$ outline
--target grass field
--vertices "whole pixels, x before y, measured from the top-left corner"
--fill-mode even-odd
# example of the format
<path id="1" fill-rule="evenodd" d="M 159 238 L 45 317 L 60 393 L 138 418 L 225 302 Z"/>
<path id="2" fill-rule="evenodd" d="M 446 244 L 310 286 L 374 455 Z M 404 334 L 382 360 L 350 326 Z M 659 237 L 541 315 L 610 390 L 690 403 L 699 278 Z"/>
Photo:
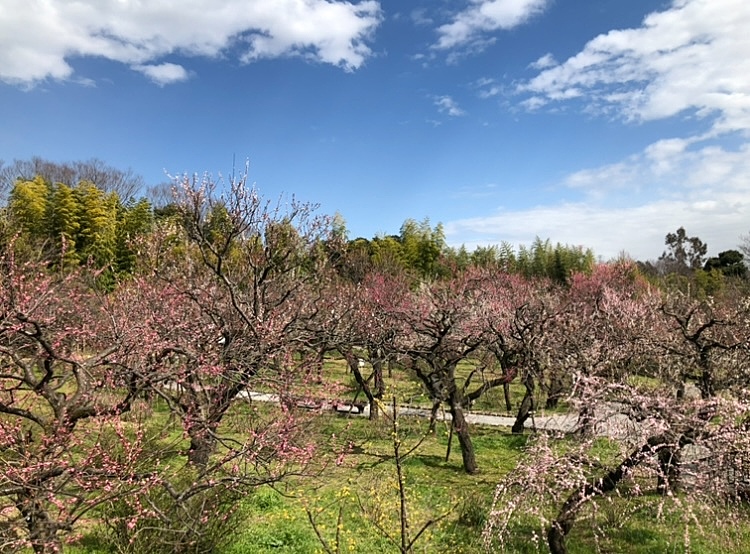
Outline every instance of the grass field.
<path id="1" fill-rule="evenodd" d="M 273 487 L 260 486 L 242 498 L 233 499 L 233 515 L 226 523 L 206 522 L 207 531 L 222 537 L 208 551 L 220 554 L 312 553 L 365 554 L 399 552 L 400 527 L 398 485 L 394 455 L 394 434 L 387 416 L 376 421 L 327 413 L 315 415 L 305 411 L 305 439 L 318 445 L 314 460 L 304 475 L 289 478 Z M 469 476 L 463 471 L 459 446 L 454 438 L 446 460 L 451 435 L 444 422 L 438 423 L 435 433 L 427 434 L 426 420 L 400 416 L 398 437 L 403 452 L 417 446 L 403 461 L 410 535 L 412 539 L 430 522 L 414 544 L 413 552 L 467 554 L 490 552 L 547 552 L 542 524 L 520 517 L 511 522 L 509 539 L 503 543 L 482 537 L 497 487 L 523 457 L 528 435 L 512 435 L 507 428 L 474 427 L 471 432 L 481 473 Z M 706 511 L 681 511 L 675 502 L 663 509 L 651 483 L 635 496 L 626 491 L 619 497 L 597 500 L 584 509 L 568 539 L 570 552 L 647 554 L 689 552 L 700 554 L 722 554 L 728 552 L 750 552 L 750 518 L 744 508 L 730 512 L 717 505 Z M 158 530 L 142 542 L 117 541 L 92 519 L 78 528 L 79 538 L 66 550 L 77 554 L 168 553 L 160 543 Z M 431 404 L 418 383 L 399 371 L 388 380 L 388 395 L 395 395 L 400 403 L 422 406 Z M 327 361 L 323 383 L 338 382 L 337 395 L 351 401 L 357 389 L 342 360 Z M 238 402 L 225 420 L 225 432 L 241 434 L 251 413 L 246 402 Z M 490 395 L 481 409 L 506 415 L 501 389 Z M 163 437 L 175 452 L 174 463 L 185 463 L 178 452 L 184 449 L 178 428 Z M 166 424 L 167 409 L 156 404 L 150 416 L 156 429 Z M 273 405 L 253 406 L 252 417 L 275 418 Z M 524 391 L 515 384 L 511 390 L 516 406 Z M 546 512 L 552 518 L 560 506 L 548 505 Z M 311 392 L 324 393 L 323 385 L 311 384 Z M 606 460 L 609 444 L 601 442 L 602 457 Z"/>
<path id="2" fill-rule="evenodd" d="M 429 408 L 432 403 L 422 384 L 416 376 L 407 371 L 396 369 L 389 375 L 387 371 L 384 377 L 386 385 L 386 397 L 390 398 L 395 395 L 400 404 Z M 358 392 L 358 386 L 345 361 L 341 357 L 332 356 L 326 359 L 323 369 L 322 380 L 327 387 L 320 387 L 321 393 L 325 392 L 332 383 L 339 387 L 339 394 L 350 400 L 356 396 L 360 400 L 365 400 L 364 394 Z M 507 412 L 502 387 L 488 390 L 472 407 L 473 411 L 490 413 L 507 416 L 515 416 L 515 411 Z M 459 362 L 456 373 L 456 382 L 461 384 L 480 363 L 476 359 Z M 517 409 L 525 393 L 523 385 L 516 379 L 510 385 L 510 396 L 513 407 Z M 536 387 L 535 405 L 539 407 L 544 405 L 546 398 L 541 387 Z M 570 408 L 562 401 L 551 413 L 565 412 Z M 475 375 L 469 390 L 477 388 L 481 381 L 479 376 Z M 366 378 L 369 374 L 370 369 L 368 365 L 363 372 Z"/>
<path id="3" fill-rule="evenodd" d="M 320 449 L 310 475 L 290 480 L 276 487 L 262 487 L 238 501 L 236 513 L 220 550 L 224 554 L 318 553 L 327 551 L 321 540 L 325 541 L 329 552 L 369 554 L 399 552 L 398 491 L 393 453 L 393 436 L 388 420 L 375 421 L 325 414 L 313 419 L 309 431 L 317 436 Z M 449 460 L 445 459 L 449 435 L 442 423 L 435 434 L 425 437 L 426 421 L 401 417 L 399 435 L 405 450 L 422 441 L 404 463 L 411 537 L 428 521 L 435 520 L 415 543 L 414 552 L 468 554 L 488 552 L 482 534 L 490 510 L 496 485 L 513 469 L 523 453 L 526 436 L 511 435 L 506 429 L 474 427 L 473 435 L 481 472 L 471 477 L 462 471 L 460 451 L 455 443 Z M 647 492 L 634 498 L 625 495 L 612 501 L 602 500 L 584 512 L 568 540 L 571 553 L 618 553 L 647 554 L 687 552 L 709 554 L 750 551 L 742 545 L 750 546 L 750 526 L 731 523 L 716 526 L 717 508 L 701 522 L 699 513 L 687 518 L 677 510 L 658 513 L 659 498 Z M 513 523 L 510 540 L 501 547 L 496 543 L 489 543 L 489 552 L 547 552 L 538 522 L 520 520 Z M 93 530 L 71 551 L 81 554 L 118 552 Z M 336 464 L 342 444 L 349 444 L 349 452 Z M 690 547 L 686 547 L 686 529 L 690 535 Z M 314 519 L 320 539 L 309 520 Z M 336 450 L 326 449 L 330 444 L 338 445 Z M 557 507 L 550 506 L 550 516 Z"/>

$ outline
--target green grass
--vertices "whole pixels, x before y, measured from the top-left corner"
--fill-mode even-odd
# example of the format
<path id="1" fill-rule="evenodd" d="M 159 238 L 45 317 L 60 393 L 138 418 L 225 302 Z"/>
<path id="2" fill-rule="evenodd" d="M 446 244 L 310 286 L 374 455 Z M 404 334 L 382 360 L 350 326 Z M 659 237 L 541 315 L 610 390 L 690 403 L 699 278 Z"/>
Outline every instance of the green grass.
<path id="1" fill-rule="evenodd" d="M 355 441 L 356 447 L 340 466 L 333 466 L 314 479 L 290 484 L 279 493 L 269 489 L 259 491 L 247 501 L 248 510 L 244 528 L 237 534 L 235 543 L 224 552 L 229 554 L 286 552 L 313 553 L 323 551 L 307 519 L 305 507 L 312 511 L 324 537 L 333 549 L 338 510 L 342 510 L 340 553 L 397 553 L 397 549 L 372 522 L 376 519 L 392 537 L 398 537 L 397 503 L 390 431 L 386 423 L 323 416 L 317 431 L 323 433 L 337 432 Z M 524 436 L 515 436 L 498 429 L 473 428 L 473 436 L 481 472 L 473 477 L 462 472 L 459 446 L 454 443 L 450 460 L 444 460 L 448 439 L 443 428 L 427 438 L 405 464 L 412 532 L 416 532 L 426 520 L 444 516 L 417 544 L 415 552 L 472 554 L 484 552 L 482 534 L 492 502 L 495 486 L 518 462 L 526 441 Z M 583 554 L 599 552 L 638 554 L 685 552 L 708 554 L 742 551 L 742 545 L 750 545 L 750 525 L 716 525 L 721 509 L 701 519 L 704 528 L 700 530 L 675 509 L 668 510 L 657 519 L 658 496 L 627 497 L 611 500 L 601 499 L 596 510 L 586 509 L 568 539 L 570 551 Z M 520 520 L 514 523 L 512 537 L 503 552 L 523 553 L 546 552 L 543 529 L 533 522 Z M 422 437 L 425 422 L 401 417 L 401 431 L 404 448 L 408 448 Z M 614 446 L 603 440 L 596 449 L 604 461 L 614 452 Z M 691 532 L 690 550 L 685 550 L 685 524 Z M 560 507 L 549 507 L 551 516 Z M 379 513 L 373 506 L 387 508 Z"/>
<path id="2" fill-rule="evenodd" d="M 319 531 L 333 550 L 338 527 L 339 553 L 375 554 L 399 551 L 386 535 L 396 539 L 399 531 L 398 502 L 391 430 L 387 417 L 377 421 L 301 411 L 306 423 L 306 438 L 319 447 L 310 476 L 285 480 L 276 490 L 264 485 L 239 502 L 228 540 L 217 554 L 323 553 L 322 545 L 310 523 L 306 509 L 312 513 Z M 435 433 L 425 436 L 427 421 L 403 416 L 399 421 L 403 452 L 422 440 L 420 445 L 404 463 L 412 536 L 426 521 L 439 519 L 417 543 L 414 552 L 468 554 L 485 552 L 482 534 L 493 500 L 496 485 L 517 465 L 526 444 L 526 436 L 511 435 L 507 429 L 472 427 L 472 437 L 481 473 L 470 476 L 463 472 L 460 449 L 455 435 L 449 459 L 446 455 L 450 435 L 445 423 L 438 423 Z M 689 520 L 676 510 L 661 515 L 656 508 L 659 496 L 627 497 L 620 498 L 597 501 L 598 510 L 585 509 L 568 540 L 570 551 L 583 554 L 599 552 L 638 554 L 685 552 L 685 526 L 691 532 L 690 552 L 704 554 L 750 551 L 750 516 L 721 523 L 722 508 Z M 128 413 L 125 420 L 146 421 L 151 432 L 160 437 L 153 448 L 171 453 L 166 461 L 175 466 L 183 462 L 187 443 L 178 423 L 170 420 L 167 407 L 158 399 L 148 411 Z M 250 424 L 274 419 L 276 408 L 267 404 L 236 402 L 221 431 L 240 440 Z M 544 531 L 535 521 L 515 519 L 504 552 L 545 552 Z M 420 384 L 403 371 L 395 371 L 387 381 L 389 394 L 396 394 L 400 402 L 426 407 L 431 405 Z M 84 536 L 66 551 L 78 554 L 113 554 L 118 551 L 106 540 L 106 534 L 89 521 L 79 530 Z M 358 389 L 343 359 L 327 359 L 322 380 L 338 383 L 337 396 L 352 399 Z M 619 452 L 619 445 L 602 438 L 591 452 L 605 464 L 612 462 Z M 476 410 L 506 413 L 501 387 L 475 406 Z M 515 407 L 520 401 L 524 389 L 515 383 L 510 387 Z M 312 383 L 309 389 L 324 395 L 328 386 Z M 351 446 L 340 464 L 335 463 L 342 447 Z M 471 363 L 460 367 L 462 375 L 471 370 Z M 560 506 L 548 506 L 549 518 Z"/>
<path id="3" fill-rule="evenodd" d="M 325 551 L 308 520 L 306 509 L 312 512 L 321 534 L 334 551 L 339 509 L 342 515 L 339 531 L 339 553 L 344 554 L 390 553 L 399 551 L 385 535 L 398 539 L 398 504 L 391 430 L 388 420 L 373 421 L 326 414 L 309 419 L 308 438 L 320 445 L 314 475 L 285 481 L 274 490 L 264 485 L 240 501 L 228 539 L 217 554 L 319 553 Z M 426 421 L 402 416 L 399 421 L 402 449 L 408 449 L 422 440 L 420 446 L 404 461 L 412 535 L 428 520 L 440 518 L 417 543 L 414 552 L 431 553 L 476 554 L 485 552 L 482 534 L 492 503 L 496 485 L 514 468 L 522 455 L 527 437 L 509 434 L 505 429 L 474 427 L 471 432 L 481 472 L 471 477 L 462 471 L 460 450 L 454 436 L 451 456 L 446 460 L 449 435 L 444 424 L 439 424 L 436 432 L 425 437 Z M 656 507 L 660 497 L 647 495 L 629 498 L 625 492 L 621 498 L 597 500 L 597 510 L 585 508 L 567 541 L 571 552 L 585 554 L 599 552 L 637 554 L 684 552 L 712 554 L 750 550 L 750 526 L 746 517 L 738 524 L 729 521 L 721 525 L 721 507 L 711 514 L 698 514 L 691 520 L 674 508 L 660 515 Z M 545 552 L 544 531 L 536 522 L 517 518 L 512 524 L 510 540 L 500 552 L 526 553 Z M 117 551 L 96 528 L 89 523 L 79 541 L 67 550 L 76 554 L 113 554 Z M 615 454 L 617 446 L 604 439 L 597 444 L 594 452 L 605 463 Z M 338 466 L 330 445 L 353 447 Z M 236 419 L 249 415 L 247 405 L 237 405 Z M 685 525 L 691 536 L 690 550 L 685 549 Z M 263 406 L 262 416 L 273 416 L 273 407 Z M 550 518 L 560 506 L 549 506 Z"/>
<path id="4" fill-rule="evenodd" d="M 237 536 L 237 542 L 225 552 L 233 554 L 284 552 L 315 553 L 323 550 L 309 522 L 305 507 L 315 515 L 321 534 L 333 550 L 339 507 L 342 511 L 342 526 L 340 532 L 340 552 L 365 554 L 398 551 L 391 542 L 372 522 L 376 519 L 393 538 L 398 537 L 397 505 L 395 467 L 392 461 L 392 441 L 387 421 L 348 420 L 334 416 L 322 416 L 318 431 L 324 434 L 337 431 L 354 443 L 355 447 L 339 466 L 330 466 L 317 478 L 287 486 L 281 493 L 268 489 L 261 490 L 248 500 L 247 529 Z M 403 463 L 408 487 L 411 526 L 415 533 L 429 519 L 447 515 L 439 523 L 431 527 L 417 545 L 416 552 L 479 552 L 481 533 L 497 479 L 514 465 L 525 441 L 523 437 L 506 435 L 495 430 L 477 429 L 476 438 L 486 470 L 477 476 L 469 477 L 462 473 L 460 452 L 454 443 L 452 457 L 446 462 L 447 435 L 441 432 L 428 436 L 417 451 Z M 425 421 L 400 418 L 403 447 L 409 448 L 423 438 Z"/>
<path id="5" fill-rule="evenodd" d="M 386 424 L 332 417 L 322 417 L 319 432 L 340 432 L 355 441 L 357 446 L 340 467 L 331 468 L 317 479 L 287 490 L 288 496 L 276 495 L 271 503 L 267 492 L 259 495 L 260 501 L 247 521 L 248 529 L 229 552 L 317 552 L 322 550 L 308 522 L 304 506 L 314 511 L 325 528 L 320 532 L 332 543 L 339 505 L 344 511 L 341 552 L 373 553 L 398 551 L 372 524 L 372 517 L 362 513 L 360 503 L 387 506 L 390 516 L 380 523 L 394 537 L 398 535 L 398 521 L 396 517 L 395 479 L 390 431 Z M 525 444 L 525 437 L 511 435 L 499 429 L 473 428 L 473 441 L 477 451 L 481 473 L 471 477 L 462 472 L 459 447 L 454 442 L 452 456 L 446 462 L 447 432 L 439 427 L 435 435 L 427 437 L 417 451 L 404 464 L 408 486 L 412 529 L 418 529 L 426 520 L 446 515 L 418 545 L 417 552 L 483 553 L 482 533 L 492 502 L 495 486 L 516 465 Z M 639 497 L 633 509 L 631 499 L 617 499 L 607 511 L 608 503 L 595 514 L 583 515 L 569 538 L 571 552 L 612 552 L 635 553 L 684 552 L 684 523 L 677 514 L 667 514 L 663 522 L 656 524 L 654 516 L 657 497 Z M 737 544 L 749 544 L 747 532 L 734 526 L 729 530 L 721 529 L 722 540 L 716 541 L 709 523 L 702 534 L 693 528 L 692 552 L 714 553 L 736 551 Z M 527 523 L 518 525 L 507 552 L 545 552 L 544 544 L 537 550 L 532 536 L 543 537 L 543 531 Z M 401 418 L 402 442 L 407 449 L 422 437 L 425 422 Z M 615 446 L 604 440 L 595 448 L 603 461 L 614 454 Z M 725 534 L 735 529 L 733 537 Z"/>
<path id="6" fill-rule="evenodd" d="M 420 380 L 412 372 L 396 367 L 390 374 L 384 369 L 387 399 L 395 396 L 400 404 L 428 408 L 432 406 L 432 401 Z M 329 356 L 323 365 L 322 381 L 326 385 L 311 386 L 308 390 L 323 395 L 329 391 L 332 383 L 340 397 L 351 400 L 357 395 L 359 388 L 344 359 L 337 356 Z M 512 410 L 508 413 L 502 386 L 486 391 L 472 406 L 471 411 L 501 415 L 514 416 L 525 394 L 525 387 L 516 379 L 509 385 Z M 461 385 L 479 363 L 476 359 L 459 362 L 456 373 L 456 382 Z M 544 407 L 546 397 L 538 386 L 534 401 L 538 412 Z M 547 410 L 547 413 L 566 413 L 569 407 L 562 401 L 554 410 Z M 481 382 L 476 374 L 468 391 L 475 390 Z M 372 370 L 368 364 L 363 372 L 366 379 Z M 364 401 L 366 396 L 360 391 L 357 399 Z"/>

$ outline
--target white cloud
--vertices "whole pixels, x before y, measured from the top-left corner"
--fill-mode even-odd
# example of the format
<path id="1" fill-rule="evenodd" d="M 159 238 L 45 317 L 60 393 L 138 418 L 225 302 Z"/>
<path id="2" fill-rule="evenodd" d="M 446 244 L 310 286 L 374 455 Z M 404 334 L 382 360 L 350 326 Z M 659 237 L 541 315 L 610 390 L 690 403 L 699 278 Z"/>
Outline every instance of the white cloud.
<path id="1" fill-rule="evenodd" d="M 185 68 L 180 65 L 169 63 L 164 63 L 157 65 L 141 65 L 133 66 L 133 69 L 142 73 L 161 86 L 187 80 L 189 75 Z"/>
<path id="2" fill-rule="evenodd" d="M 471 5 L 456 15 L 452 22 L 440 26 L 437 30 L 439 37 L 437 42 L 433 47 L 440 50 L 451 49 L 456 47 L 475 46 L 483 47 L 488 43 L 482 35 L 496 31 L 511 29 L 524 23 L 545 9 L 549 0 L 472 0 Z"/>
<path id="3" fill-rule="evenodd" d="M 479 78 L 473 85 L 477 90 L 478 96 L 483 99 L 487 99 L 499 95 L 504 92 L 504 88 L 496 80 L 489 78 Z"/>
<path id="4" fill-rule="evenodd" d="M 539 96 L 533 96 L 528 98 L 521 102 L 521 106 L 530 111 L 534 111 L 546 106 L 549 102 L 547 99 Z"/>
<path id="5" fill-rule="evenodd" d="M 295 55 L 353 70 L 361 66 L 372 52 L 366 42 L 381 21 L 380 4 L 374 0 L 364 0 L 358 3 L 330 0 L 194 0 L 187 2 L 176 0 L 150 0 L 144 3 L 133 0 L 57 0 L 53 2 L 42 0 L 5 0 L 0 15 L 0 81 L 27 86 L 46 79 L 69 79 L 74 74 L 70 62 L 77 57 L 94 56 L 128 64 L 140 71 L 149 67 L 149 76 L 158 71 L 164 76 L 168 67 L 159 61 L 171 54 L 213 57 L 225 54 L 230 48 L 239 47 L 241 59 L 247 62 L 262 58 Z"/>
<path id="6" fill-rule="evenodd" d="M 586 191 L 596 195 L 598 191 L 624 189 L 632 190 L 636 188 L 676 195 L 699 193 L 710 195 L 716 190 L 730 191 L 742 189 L 750 193 L 750 143 L 745 143 L 733 151 L 714 144 L 694 143 L 703 145 L 690 149 L 691 141 L 682 139 L 663 139 L 649 146 L 641 153 L 614 164 L 576 172 L 568 176 L 565 182 L 568 186 Z"/>
<path id="7" fill-rule="evenodd" d="M 640 28 L 610 31 L 589 41 L 581 51 L 561 64 L 544 69 L 535 77 L 519 86 L 518 91 L 536 98 L 558 101 L 585 95 L 587 102 L 606 110 L 616 110 L 625 119 L 654 120 L 689 112 L 702 118 L 713 116 L 713 133 L 750 129 L 750 4 L 745 0 L 674 0 L 668 9 L 648 15 Z"/>
<path id="8" fill-rule="evenodd" d="M 434 98 L 434 103 L 438 108 L 439 111 L 453 117 L 463 116 L 466 112 L 462 109 L 461 109 L 453 98 L 449 96 L 439 96 Z"/>
<path id="9" fill-rule="evenodd" d="M 587 113 L 615 115 L 624 120 L 643 122 L 682 117 L 688 125 L 684 136 L 662 138 L 618 162 L 571 173 L 561 183 L 577 201 L 517 211 L 504 209 L 491 216 L 446 223 L 446 234 L 453 243 L 484 244 L 507 240 L 513 243 L 530 243 L 536 235 L 558 241 L 589 246 L 606 259 L 624 249 L 639 259 L 655 259 L 664 249 L 664 235 L 682 226 L 708 243 L 711 253 L 735 247 L 750 228 L 750 126 L 750 4 L 745 0 L 673 0 L 666 10 L 648 15 L 639 28 L 609 31 L 588 42 L 580 52 L 558 65 L 551 56 L 544 56 L 529 65 L 539 73 L 515 89 L 522 97 L 519 104 L 529 110 L 551 109 L 574 100 Z"/>
<path id="10" fill-rule="evenodd" d="M 502 86 L 494 85 L 489 87 L 481 89 L 478 94 L 480 98 L 485 99 L 491 98 L 498 95 L 503 92 Z"/>
<path id="11" fill-rule="evenodd" d="M 690 149 L 690 141 L 669 139 L 652 144 L 641 153 L 618 163 L 577 172 L 567 177 L 564 183 L 585 194 L 583 201 L 536 207 L 524 210 L 500 210 L 494 215 L 450 222 L 445 224 L 446 234 L 451 243 L 472 246 L 497 243 L 506 240 L 514 244 L 528 244 L 537 236 L 565 243 L 593 248 L 596 254 L 608 260 L 624 249 L 639 260 L 654 259 L 664 250 L 664 236 L 682 226 L 708 243 L 711 255 L 737 246 L 741 235 L 746 235 L 750 229 L 750 143 L 731 151 L 712 144 Z"/>
<path id="12" fill-rule="evenodd" d="M 554 57 L 550 52 L 546 54 L 530 64 L 529 65 L 530 69 L 542 70 L 557 65 L 557 62 Z"/>
<path id="13" fill-rule="evenodd" d="M 422 8 L 412 10 L 410 14 L 410 18 L 414 24 L 420 26 L 424 26 L 433 24 L 433 20 L 428 14 L 427 9 Z"/>
<path id="14" fill-rule="evenodd" d="M 748 234 L 750 206 L 723 201 L 711 201 L 693 202 L 677 200 L 662 200 L 658 202 L 623 208 L 608 208 L 582 203 L 574 203 L 555 206 L 542 206 L 520 211 L 502 210 L 491 216 L 449 222 L 444 225 L 448 242 L 456 246 L 464 244 L 470 249 L 479 245 L 498 244 L 504 240 L 514 245 L 530 245 L 536 236 L 565 244 L 592 248 L 596 255 L 606 260 L 616 258 L 623 250 L 638 260 L 654 260 L 664 251 L 664 236 L 683 225 L 691 236 L 698 236 L 709 245 L 709 256 L 728 249 L 735 249 L 741 241 L 740 236 Z"/>

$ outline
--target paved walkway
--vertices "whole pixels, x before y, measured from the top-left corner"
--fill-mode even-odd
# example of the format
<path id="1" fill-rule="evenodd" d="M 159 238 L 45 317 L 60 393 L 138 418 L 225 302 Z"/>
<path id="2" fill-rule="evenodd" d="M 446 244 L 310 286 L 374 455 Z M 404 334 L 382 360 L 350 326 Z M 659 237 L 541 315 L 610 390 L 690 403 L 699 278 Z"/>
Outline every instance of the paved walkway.
<path id="1" fill-rule="evenodd" d="M 596 436 L 606 436 L 614 439 L 627 440 L 640 440 L 648 433 L 650 426 L 653 422 L 646 421 L 638 423 L 624 413 L 627 406 L 618 403 L 610 402 L 595 407 L 593 431 Z M 578 427 L 578 413 L 564 413 L 548 415 L 535 415 L 526 421 L 524 427 L 527 429 L 553 431 L 568 433 L 574 432 Z M 504 416 L 466 412 L 465 417 L 469 423 L 489 426 L 512 427 L 515 422 L 515 417 Z M 425 409 L 406 407 L 399 407 L 400 414 L 411 414 L 424 417 L 430 417 L 430 411 Z M 450 413 L 441 413 L 437 416 L 441 419 L 450 420 Z"/>
<path id="2" fill-rule="evenodd" d="M 555 415 L 536 416 L 528 419 L 525 423 L 525 428 L 530 429 L 569 432 L 575 431 L 578 418 L 576 414 L 561 414 Z M 503 416 L 488 414 L 471 413 L 467 411 L 465 414 L 465 418 L 469 423 L 473 424 L 498 427 L 512 427 L 515 422 L 515 417 Z M 401 406 L 399 409 L 399 414 L 406 415 L 413 415 L 423 417 L 430 417 L 431 411 L 426 409 Z M 451 414 L 442 411 L 438 413 L 438 420 L 451 421 Z M 369 417 L 369 407 L 365 407 L 365 412 Z"/>
<path id="3" fill-rule="evenodd" d="M 571 432 L 575 430 L 578 418 L 577 414 L 563 414 L 536 416 L 525 421 L 525 428 L 531 429 L 567 432 Z M 472 424 L 499 427 L 512 427 L 515 421 L 514 417 L 466 412 L 465 417 L 468 422 Z M 369 406 L 367 405 L 362 409 L 358 406 L 344 402 L 316 405 L 310 405 L 309 408 L 329 409 L 344 414 L 365 417 L 369 417 Z M 428 409 L 405 406 L 398 406 L 399 414 L 416 416 L 429 418 L 431 413 Z M 254 392 L 248 392 L 245 396 L 255 401 L 262 402 L 279 403 L 279 395 Z M 450 421 L 452 415 L 441 410 L 437 416 L 438 420 Z"/>

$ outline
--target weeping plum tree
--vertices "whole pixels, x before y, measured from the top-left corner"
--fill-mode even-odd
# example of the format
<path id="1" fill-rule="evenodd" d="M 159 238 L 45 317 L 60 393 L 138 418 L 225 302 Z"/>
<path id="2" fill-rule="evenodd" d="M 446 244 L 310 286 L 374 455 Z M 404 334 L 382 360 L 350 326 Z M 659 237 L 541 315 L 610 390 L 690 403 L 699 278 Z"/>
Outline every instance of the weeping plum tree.
<path id="1" fill-rule="evenodd" d="M 744 392 L 737 390 L 732 398 L 676 399 L 670 382 L 632 379 L 637 374 L 653 376 L 664 350 L 658 341 L 673 341 L 665 330 L 670 318 L 663 312 L 660 293 L 644 284 L 625 267 L 615 265 L 595 269 L 591 277 L 573 283 L 567 294 L 565 319 L 555 320 L 544 338 L 549 342 L 550 363 L 561 364 L 574 374 L 574 384 L 568 399 L 582 416 L 578 424 L 587 431 L 568 438 L 561 450 L 552 435 L 537 433 L 528 446 L 527 455 L 515 471 L 499 484 L 485 535 L 488 544 L 507 546 L 516 517 L 535 518 L 550 551 L 556 554 L 569 552 L 568 539 L 583 511 L 594 514 L 586 519 L 596 526 L 607 519 L 600 515 L 605 507 L 629 502 L 630 495 L 636 496 L 652 489 L 663 495 L 658 513 L 668 513 L 671 509 L 686 520 L 685 540 L 690 541 L 689 522 L 710 514 L 717 498 L 727 499 L 737 494 L 736 484 L 743 471 L 740 460 L 749 453 L 745 423 L 750 412 Z M 710 460 L 680 463 L 684 450 L 690 444 L 707 454 Z M 602 460 L 599 434 L 619 439 L 610 443 L 617 450 Z M 740 357 L 724 359 L 735 370 L 742 370 Z M 681 496 L 673 494 L 687 478 L 691 484 Z M 606 529 L 598 526 L 595 530 L 601 541 L 606 540 Z M 557 506 L 550 518 L 549 505 Z M 737 322 L 746 325 L 746 317 Z"/>
<path id="2" fill-rule="evenodd" d="M 522 461 L 498 486 L 484 535 L 488 549 L 512 550 L 515 525 L 522 520 L 524 528 L 534 520 L 539 527 L 535 534 L 537 550 L 561 554 L 576 551 L 569 542 L 577 526 L 591 524 L 601 550 L 619 547 L 617 540 L 607 537 L 612 527 L 611 514 L 621 514 L 617 525 L 627 525 L 627 516 L 637 510 L 640 495 L 651 495 L 659 518 L 672 518 L 683 523 L 684 531 L 668 538 L 672 548 L 689 549 L 691 539 L 710 518 L 712 529 L 734 526 L 745 517 L 741 505 L 732 503 L 742 492 L 740 477 L 747 469 L 742 460 L 748 453 L 748 442 L 744 424 L 750 412 L 746 402 L 697 400 L 689 403 L 677 401 L 667 387 L 657 389 L 586 378 L 586 391 L 598 398 L 595 425 L 618 435 L 619 440 L 608 443 L 612 449 L 606 458 L 601 455 L 602 440 L 593 436 L 566 440 L 563 449 L 552 434 L 538 433 L 531 438 Z M 633 412 L 648 415 L 631 424 L 629 432 L 623 433 L 608 420 L 606 406 L 614 401 Z M 687 445 L 708 459 L 681 463 L 681 455 Z"/>

